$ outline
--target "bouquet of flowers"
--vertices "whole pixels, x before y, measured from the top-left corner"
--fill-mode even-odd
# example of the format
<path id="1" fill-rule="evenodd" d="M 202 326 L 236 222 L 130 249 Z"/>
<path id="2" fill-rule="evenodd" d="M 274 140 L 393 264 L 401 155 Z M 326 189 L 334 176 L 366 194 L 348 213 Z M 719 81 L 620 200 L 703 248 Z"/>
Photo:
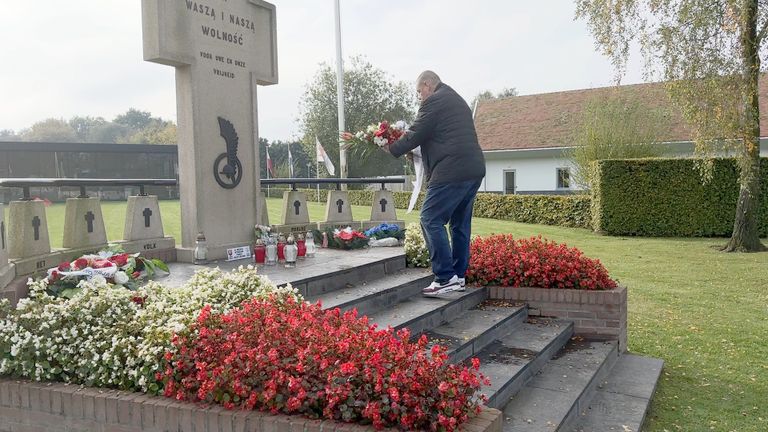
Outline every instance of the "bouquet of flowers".
<path id="1" fill-rule="evenodd" d="M 398 240 L 404 240 L 405 236 L 405 229 L 400 228 L 400 226 L 396 224 L 391 224 L 383 223 L 367 230 L 363 233 L 369 238 L 379 240 L 387 238 L 394 238 Z"/>
<path id="2" fill-rule="evenodd" d="M 350 250 L 363 248 L 367 246 L 369 239 L 361 231 L 354 230 L 350 227 L 341 230 L 328 228 L 322 233 L 316 230 L 313 233 L 315 238 L 323 238 L 323 234 L 327 239 L 327 247 L 335 249 Z"/>
<path id="3" fill-rule="evenodd" d="M 168 273 L 170 268 L 161 260 L 141 257 L 139 253 L 128 254 L 119 249 L 112 249 L 99 252 L 95 254 L 84 255 L 70 262 L 63 262 L 56 267 L 48 270 L 45 278 L 49 295 L 71 298 L 82 290 L 78 286 L 80 281 L 94 279 L 96 283 L 102 280 L 113 285 L 120 285 L 130 290 L 135 290 L 143 280 L 153 277 L 158 270 Z"/>
<path id="4" fill-rule="evenodd" d="M 407 128 L 407 124 L 403 120 L 392 124 L 387 121 L 382 121 L 377 124 L 372 124 L 364 131 L 360 131 L 356 133 L 347 132 L 341 133 L 341 141 L 344 146 L 358 155 L 362 157 L 366 156 L 384 146 L 393 143 L 403 135 Z"/>
<path id="5" fill-rule="evenodd" d="M 271 226 L 259 225 L 258 224 L 254 226 L 254 234 L 255 240 L 261 239 L 266 241 L 268 238 L 271 231 Z"/>
<path id="6" fill-rule="evenodd" d="M 369 245 L 371 247 L 392 247 L 399 246 L 405 237 L 405 229 L 401 229 L 399 225 L 383 223 L 365 231 L 365 235 L 370 238 Z"/>

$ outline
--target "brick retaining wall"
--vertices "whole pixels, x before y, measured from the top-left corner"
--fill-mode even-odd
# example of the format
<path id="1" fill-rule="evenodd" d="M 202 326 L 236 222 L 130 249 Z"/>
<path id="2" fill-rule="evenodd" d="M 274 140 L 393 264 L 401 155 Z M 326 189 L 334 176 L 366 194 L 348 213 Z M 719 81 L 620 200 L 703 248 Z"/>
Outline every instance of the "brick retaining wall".
<path id="1" fill-rule="evenodd" d="M 372 432 L 374 427 L 308 419 L 298 416 L 275 415 L 254 411 L 232 411 L 217 407 L 204 407 L 193 404 L 177 402 L 169 398 L 148 396 L 140 393 L 131 393 L 112 390 L 102 390 L 58 383 L 40 383 L 0 378 L 0 432 L 41 432 L 45 431 L 80 432 L 163 432 L 167 431 L 222 432 L 252 432 L 256 431 L 275 432 Z M 481 413 L 464 425 L 463 430 L 473 432 L 502 432 L 502 412 L 486 407 Z"/>
<path id="2" fill-rule="evenodd" d="M 519 302 L 526 302 L 529 306 L 529 316 L 539 316 L 554 317 L 573 321 L 575 334 L 591 339 L 610 340 L 618 340 L 620 351 L 627 351 L 627 291 L 625 287 L 604 291 L 530 288 L 498 287 L 489 287 L 489 297 L 493 299 L 501 299 Z"/>

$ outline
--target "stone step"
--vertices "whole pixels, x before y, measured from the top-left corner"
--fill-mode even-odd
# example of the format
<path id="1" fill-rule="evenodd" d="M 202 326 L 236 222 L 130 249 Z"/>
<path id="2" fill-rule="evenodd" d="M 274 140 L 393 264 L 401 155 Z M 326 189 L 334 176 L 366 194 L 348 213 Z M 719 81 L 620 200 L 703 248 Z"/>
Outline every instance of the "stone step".
<path id="1" fill-rule="evenodd" d="M 484 348 L 497 339 L 507 335 L 524 322 L 527 318 L 527 307 L 521 306 L 514 307 L 506 306 L 496 306 L 484 302 L 474 308 L 466 311 L 453 320 L 424 333 L 430 341 L 429 348 L 435 343 L 447 347 L 450 363 L 459 363 L 471 357 L 479 354 Z"/>
<path id="2" fill-rule="evenodd" d="M 378 324 L 379 328 L 385 328 L 389 326 L 398 329 L 407 327 L 413 335 L 432 329 L 453 320 L 466 311 L 476 306 L 487 298 L 487 288 L 475 288 L 469 287 L 463 292 L 456 291 L 436 297 L 425 297 L 420 293 L 404 299 L 400 302 L 387 308 L 369 315 L 370 322 Z"/>
<path id="3" fill-rule="evenodd" d="M 560 352 L 513 398 L 503 407 L 503 432 L 549 432 L 569 429 L 581 411 L 587 407 L 595 392 L 597 385 L 604 380 L 617 360 L 619 355 L 616 342 L 592 342 L 580 340 L 573 340 Z"/>
<path id="4" fill-rule="evenodd" d="M 499 409 L 505 405 L 512 395 L 516 394 L 568 341 L 573 333 L 573 323 L 568 321 L 540 319 L 524 322 L 507 335 L 494 341 L 476 355 L 481 361 L 480 372 L 491 380 L 491 386 L 483 388 L 483 392 L 488 399 L 486 405 L 490 407 Z"/>
<path id="5" fill-rule="evenodd" d="M 605 380 L 599 385 L 592 400 L 587 409 L 582 411 L 576 420 L 575 425 L 567 430 L 575 432 L 596 432 L 600 431 L 637 432 L 642 430 L 643 423 L 664 364 L 663 360 L 628 354 L 620 356 L 612 370 Z"/>
<path id="6" fill-rule="evenodd" d="M 307 300 L 312 302 L 321 301 L 324 309 L 339 308 L 344 311 L 356 308 L 360 316 L 374 313 L 396 304 L 412 296 L 420 294 L 421 290 L 430 284 L 434 278 L 431 272 L 425 269 L 403 269 L 384 277 L 354 284 L 347 284 L 343 288 L 308 297 Z"/>
<path id="7" fill-rule="evenodd" d="M 369 251 L 356 256 L 352 255 L 343 259 L 326 262 L 319 262 L 313 265 L 318 268 L 315 273 L 319 274 L 290 281 L 292 285 L 298 288 L 305 298 L 310 298 L 345 288 L 349 285 L 359 284 L 363 282 L 375 280 L 387 277 L 406 268 L 405 253 L 389 256 L 384 255 L 380 257 Z M 371 248 L 375 249 L 388 249 L 386 248 Z"/>

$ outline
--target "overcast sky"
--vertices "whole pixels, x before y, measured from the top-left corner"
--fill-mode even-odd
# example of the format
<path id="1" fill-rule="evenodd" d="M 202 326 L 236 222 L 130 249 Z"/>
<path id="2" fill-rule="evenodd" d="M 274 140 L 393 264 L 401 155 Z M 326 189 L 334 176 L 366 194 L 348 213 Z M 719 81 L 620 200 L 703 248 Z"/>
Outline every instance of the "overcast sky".
<path id="1" fill-rule="evenodd" d="M 412 82 L 423 69 L 433 69 L 468 101 L 483 90 L 499 91 L 506 87 L 515 87 L 522 95 L 611 85 L 614 76 L 610 63 L 596 51 L 584 21 L 575 21 L 573 0 L 485 0 L 467 1 L 445 0 L 341 0 L 344 57 L 360 54 L 398 80 Z M 108 120 L 132 107 L 175 121 L 175 93 L 173 68 L 142 61 L 141 9 L 139 0 L 32 0 L 3 2 L 0 25 L 0 129 L 22 129 L 39 120 L 52 117 L 68 119 L 75 115 L 102 116 Z M 259 89 L 259 123 L 261 135 L 271 140 L 296 138 L 299 99 L 321 62 L 335 63 L 333 0 L 273 0 L 277 7 L 279 84 Z M 642 82 L 639 60 L 631 63 L 623 84 Z"/>

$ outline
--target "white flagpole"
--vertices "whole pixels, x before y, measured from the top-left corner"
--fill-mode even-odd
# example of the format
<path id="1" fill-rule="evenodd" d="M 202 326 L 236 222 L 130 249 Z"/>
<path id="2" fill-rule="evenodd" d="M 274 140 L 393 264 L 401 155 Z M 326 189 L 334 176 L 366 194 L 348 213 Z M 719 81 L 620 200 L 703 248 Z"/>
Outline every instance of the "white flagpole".
<path id="1" fill-rule="evenodd" d="M 338 120 L 339 136 L 345 131 L 344 102 L 344 93 L 343 62 L 341 42 L 340 0 L 334 0 L 335 10 L 335 28 L 336 46 L 337 68 L 337 88 L 338 110 Z M 347 178 L 347 156 L 346 151 L 339 142 L 340 166 L 340 178 Z M 343 190 L 346 190 L 346 185 L 342 185 Z"/>

